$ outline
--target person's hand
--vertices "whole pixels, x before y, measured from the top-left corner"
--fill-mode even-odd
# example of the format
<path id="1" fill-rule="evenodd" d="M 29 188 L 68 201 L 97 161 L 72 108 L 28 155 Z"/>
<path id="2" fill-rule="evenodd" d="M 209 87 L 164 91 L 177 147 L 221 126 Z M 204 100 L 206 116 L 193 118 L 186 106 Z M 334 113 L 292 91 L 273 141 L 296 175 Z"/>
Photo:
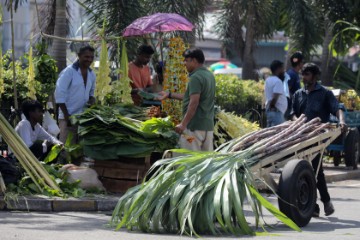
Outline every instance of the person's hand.
<path id="1" fill-rule="evenodd" d="M 178 134 L 182 134 L 186 128 L 183 124 L 179 123 L 181 124 L 176 125 L 175 130 Z"/>
<path id="2" fill-rule="evenodd" d="M 162 91 L 157 93 L 158 95 L 154 100 L 162 101 L 163 100 L 169 97 L 169 92 Z"/>
<path id="3" fill-rule="evenodd" d="M 90 97 L 87 103 L 89 106 L 90 104 L 90 106 L 95 104 L 95 98 L 94 97 Z"/>
<path id="4" fill-rule="evenodd" d="M 347 125 L 345 124 L 347 123 L 341 122 L 339 123 L 341 130 L 342 133 L 346 133 L 348 129 Z"/>

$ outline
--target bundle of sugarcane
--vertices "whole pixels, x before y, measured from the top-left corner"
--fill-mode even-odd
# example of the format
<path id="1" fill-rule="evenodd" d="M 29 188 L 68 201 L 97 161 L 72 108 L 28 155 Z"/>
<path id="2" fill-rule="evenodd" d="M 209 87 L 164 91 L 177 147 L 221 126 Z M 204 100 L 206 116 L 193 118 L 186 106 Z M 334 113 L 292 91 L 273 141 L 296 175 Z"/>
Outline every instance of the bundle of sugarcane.
<path id="1" fill-rule="evenodd" d="M 62 193 L 57 183 L 53 180 L 49 174 L 25 144 L 19 136 L 0 112 L 0 122 L 1 126 L 0 130 L 0 134 L 11 149 L 23 168 L 27 173 L 36 185 L 40 192 L 42 192 L 46 189 L 52 189 L 60 195 Z"/>
<path id="2" fill-rule="evenodd" d="M 254 214 L 256 228 L 260 225 L 264 228 L 264 223 L 260 221 L 262 214 L 261 205 L 284 223 L 294 229 L 300 231 L 297 225 L 266 200 L 256 189 L 253 174 L 249 169 L 261 160 L 262 156 L 269 156 L 291 145 L 310 138 L 324 131 L 329 131 L 325 124 L 321 124 L 320 119 L 315 119 L 306 123 L 306 118 L 302 115 L 297 121 L 287 122 L 278 126 L 253 132 L 223 145 L 214 152 L 192 152 L 181 150 L 176 151 L 188 154 L 170 159 L 166 159 L 156 162 L 150 170 L 154 172 L 151 178 L 139 185 L 129 190 L 119 201 L 113 213 L 111 222 L 119 228 L 125 226 L 129 229 L 139 229 L 146 232 L 176 232 L 193 234 L 204 233 L 217 234 L 223 232 L 229 232 L 233 234 L 256 234 L 249 224 L 244 211 L 244 203 L 248 202 Z"/>

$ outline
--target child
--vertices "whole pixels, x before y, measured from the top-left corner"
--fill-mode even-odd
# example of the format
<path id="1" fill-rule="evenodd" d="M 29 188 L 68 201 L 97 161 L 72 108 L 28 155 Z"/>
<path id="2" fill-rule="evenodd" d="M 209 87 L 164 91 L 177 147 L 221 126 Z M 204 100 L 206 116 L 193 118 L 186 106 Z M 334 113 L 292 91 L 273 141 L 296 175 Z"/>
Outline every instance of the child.
<path id="1" fill-rule="evenodd" d="M 18 123 L 15 130 L 33 153 L 39 160 L 43 160 L 51 149 L 52 145 L 56 144 L 63 145 L 63 143 L 58 140 L 54 137 L 49 134 L 41 125 L 43 117 L 43 107 L 39 101 L 33 100 L 25 100 L 22 105 L 22 111 L 26 118 Z"/>

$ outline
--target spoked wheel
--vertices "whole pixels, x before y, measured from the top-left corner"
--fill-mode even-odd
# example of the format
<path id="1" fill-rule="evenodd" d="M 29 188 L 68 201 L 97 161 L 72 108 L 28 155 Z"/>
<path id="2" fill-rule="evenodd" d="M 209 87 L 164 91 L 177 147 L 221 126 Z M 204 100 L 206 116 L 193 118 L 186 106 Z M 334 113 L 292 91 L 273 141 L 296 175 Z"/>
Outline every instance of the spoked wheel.
<path id="1" fill-rule="evenodd" d="M 284 168 L 281 177 L 280 177 L 278 193 L 279 195 L 279 207 L 282 212 L 296 223 L 300 227 L 306 226 L 309 222 L 311 218 L 315 208 L 316 200 L 316 184 L 314 172 L 312 167 L 309 162 L 302 160 L 291 160 Z"/>

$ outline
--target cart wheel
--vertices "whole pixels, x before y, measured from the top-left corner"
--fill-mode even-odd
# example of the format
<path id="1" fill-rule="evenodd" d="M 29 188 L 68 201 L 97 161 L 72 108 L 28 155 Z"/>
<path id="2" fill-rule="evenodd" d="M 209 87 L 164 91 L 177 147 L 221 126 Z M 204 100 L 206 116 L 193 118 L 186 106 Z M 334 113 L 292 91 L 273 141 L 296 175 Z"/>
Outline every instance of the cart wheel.
<path id="1" fill-rule="evenodd" d="M 339 165 L 341 162 L 341 152 L 337 151 L 334 151 L 332 154 L 333 158 L 334 166 L 339 166 Z"/>
<path id="2" fill-rule="evenodd" d="M 353 167 L 353 169 L 357 169 L 357 165 L 359 161 L 360 155 L 360 145 L 359 138 L 360 140 L 359 132 L 357 128 L 351 128 L 348 133 L 345 140 L 345 147 L 344 151 L 345 157 L 345 163 L 347 167 Z"/>
<path id="3" fill-rule="evenodd" d="M 283 170 L 280 178 L 278 191 L 279 199 L 279 208 L 282 212 L 296 223 L 300 227 L 306 226 L 309 222 L 311 218 L 315 208 L 316 200 L 316 184 L 314 171 L 312 167 L 308 161 L 296 159 L 288 162 L 285 166 Z"/>

